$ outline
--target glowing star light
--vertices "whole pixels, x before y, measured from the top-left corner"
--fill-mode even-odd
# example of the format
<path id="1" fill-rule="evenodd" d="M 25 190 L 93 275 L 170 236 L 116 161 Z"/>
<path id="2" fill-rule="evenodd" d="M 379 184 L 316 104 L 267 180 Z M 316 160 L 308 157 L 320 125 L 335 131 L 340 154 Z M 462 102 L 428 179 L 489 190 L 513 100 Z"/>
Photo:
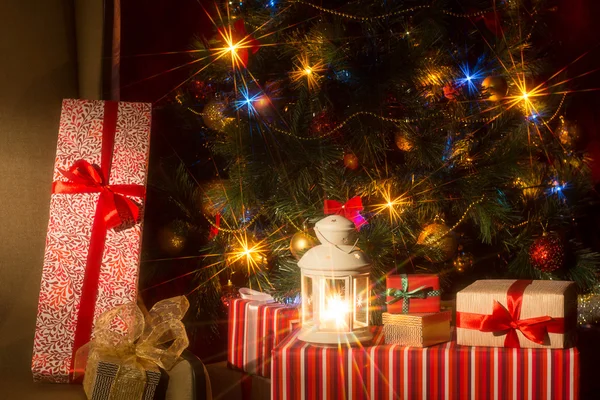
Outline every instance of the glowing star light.
<path id="1" fill-rule="evenodd" d="M 322 77 L 320 73 L 325 70 L 323 62 L 319 62 L 312 64 L 310 63 L 307 56 L 300 56 L 295 64 L 296 70 L 290 73 L 290 75 L 292 82 L 299 83 L 306 81 L 309 89 L 312 90 L 318 88 L 319 83 Z"/>
<path id="2" fill-rule="evenodd" d="M 516 95 L 507 97 L 508 102 L 507 103 L 509 109 L 515 106 L 519 106 L 527 117 L 533 115 L 540 114 L 533 100 L 537 97 L 545 96 L 549 94 L 543 84 L 541 84 L 533 88 L 528 88 L 524 78 L 520 80 L 518 76 L 512 82 L 517 86 L 518 94 Z"/>
<path id="3" fill-rule="evenodd" d="M 246 266 L 248 273 L 250 273 L 261 270 L 265 259 L 265 253 L 267 250 L 267 245 L 263 240 L 253 244 L 248 238 L 245 230 L 243 233 L 235 235 L 236 246 L 234 250 L 227 254 L 227 259 L 230 264 L 233 264 L 240 261 Z"/>
<path id="4" fill-rule="evenodd" d="M 214 49 L 217 58 L 225 57 L 227 56 L 231 59 L 232 67 L 235 68 L 246 67 L 249 55 L 248 52 L 251 51 L 253 55 L 258 51 L 260 43 L 251 35 L 246 32 L 244 21 L 243 19 L 239 19 L 234 22 L 233 27 L 229 26 L 222 29 L 218 29 L 218 32 L 225 46 Z"/>
<path id="5" fill-rule="evenodd" d="M 388 186 L 387 188 L 381 189 L 380 192 L 383 198 L 384 202 L 380 204 L 374 204 L 374 210 L 377 214 L 385 212 L 389 214 L 390 221 L 394 222 L 400 220 L 405 206 L 409 204 L 409 200 L 403 195 L 396 197 L 392 197 L 391 190 Z"/>
<path id="6" fill-rule="evenodd" d="M 475 83 L 483 78 L 483 70 L 476 65 L 472 70 L 468 64 L 463 64 L 459 66 L 459 67 L 464 77 L 458 79 L 457 82 L 461 85 L 466 85 L 469 93 L 476 93 L 479 89 Z"/>
<path id="7" fill-rule="evenodd" d="M 234 107 L 236 111 L 246 107 L 249 115 L 253 115 L 257 114 L 260 109 L 268 104 L 268 100 L 264 94 L 260 93 L 250 95 L 249 91 L 247 87 L 241 87 L 238 92 L 242 97 L 234 102 Z"/>
<path id="8" fill-rule="evenodd" d="M 568 188 L 568 183 L 566 182 L 562 182 L 557 179 L 553 179 L 551 182 L 551 187 L 547 189 L 547 193 L 549 196 L 552 195 L 556 195 L 559 200 L 565 200 L 566 198 L 565 193 L 564 195 L 564 190 Z"/>

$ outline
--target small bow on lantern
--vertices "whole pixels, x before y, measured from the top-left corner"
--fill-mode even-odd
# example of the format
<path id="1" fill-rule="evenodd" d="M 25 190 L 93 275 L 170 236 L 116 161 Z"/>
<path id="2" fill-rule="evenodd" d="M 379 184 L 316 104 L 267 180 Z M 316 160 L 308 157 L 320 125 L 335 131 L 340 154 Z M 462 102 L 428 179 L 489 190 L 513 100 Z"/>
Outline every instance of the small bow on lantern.
<path id="1" fill-rule="evenodd" d="M 105 360 L 119 364 L 119 369 L 111 389 L 111 394 L 108 400 L 119 396 L 120 391 L 126 390 L 129 399 L 139 400 L 143 397 L 146 379 L 146 370 L 157 370 L 157 366 L 168 371 L 175 365 L 183 351 L 189 344 L 184 325 L 181 321 L 189 307 L 189 302 L 183 295 L 158 302 L 145 315 L 135 303 L 124 304 L 104 313 L 95 322 L 94 339 L 78 350 L 75 359 L 74 380 L 85 371 L 84 390 L 90 399 L 99 362 Z M 165 348 L 164 344 L 170 342 L 170 346 Z"/>
<path id="2" fill-rule="evenodd" d="M 385 303 L 388 304 L 393 304 L 403 299 L 403 313 L 409 313 L 409 300 L 412 298 L 425 299 L 428 297 L 440 296 L 440 291 L 424 285 L 409 291 L 408 288 L 408 278 L 406 274 L 401 274 L 402 289 L 392 288 L 388 288 L 386 291 L 386 296 L 393 297 L 395 298 Z"/>
<path id="3" fill-rule="evenodd" d="M 356 196 L 348 200 L 345 204 L 343 204 L 334 200 L 324 200 L 324 213 L 328 215 L 333 214 L 340 215 L 354 222 L 357 229 L 359 229 L 368 222 L 365 219 L 360 213 L 363 209 L 362 200 L 360 196 Z"/>
<path id="4" fill-rule="evenodd" d="M 253 37 L 252 35 L 247 33 L 243 19 L 237 19 L 233 25 L 233 29 L 228 33 L 220 29 L 219 30 L 220 35 L 225 40 L 225 44 L 228 48 L 234 46 L 237 56 L 244 67 L 247 65 L 249 55 L 247 50 L 249 50 L 254 54 L 259 51 L 260 42 Z"/>

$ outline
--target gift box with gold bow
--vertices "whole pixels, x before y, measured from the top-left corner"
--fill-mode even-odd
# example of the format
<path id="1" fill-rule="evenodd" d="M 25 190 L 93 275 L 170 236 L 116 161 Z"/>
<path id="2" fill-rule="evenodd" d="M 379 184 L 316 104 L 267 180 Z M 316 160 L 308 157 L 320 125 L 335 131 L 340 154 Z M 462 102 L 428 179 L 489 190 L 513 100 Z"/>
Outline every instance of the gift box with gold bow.
<path id="1" fill-rule="evenodd" d="M 138 272 L 141 244 L 141 229 L 149 150 L 151 111 L 151 104 L 103 101 L 63 100 L 50 205 L 50 214 L 46 243 L 33 352 L 32 369 L 35 381 L 70 382 L 74 353 L 92 338 L 94 319 L 119 304 L 135 301 L 137 294 Z"/>
<path id="2" fill-rule="evenodd" d="M 185 328 L 181 321 L 190 306 L 184 295 L 157 302 L 149 312 L 145 312 L 132 302 L 119 306 L 101 315 L 96 322 L 95 338 L 79 349 L 75 357 L 75 367 L 74 376 L 76 380 L 84 373 L 83 386 L 88 399 L 95 400 L 153 400 L 159 391 L 158 386 L 161 381 L 161 370 L 170 370 L 177 362 L 181 354 L 189 343 Z M 162 375 L 163 381 L 166 375 Z"/>
<path id="3" fill-rule="evenodd" d="M 577 297 L 574 283 L 566 281 L 496 280 L 479 280 L 457 293 L 456 318 L 457 342 L 462 345 L 519 348 L 567 348 L 573 345 L 577 314 Z"/>
<path id="4" fill-rule="evenodd" d="M 440 287 L 438 275 L 432 274 L 402 274 L 400 275 L 389 275 L 386 279 L 387 312 L 393 314 L 426 313 L 434 313 L 440 311 Z"/>

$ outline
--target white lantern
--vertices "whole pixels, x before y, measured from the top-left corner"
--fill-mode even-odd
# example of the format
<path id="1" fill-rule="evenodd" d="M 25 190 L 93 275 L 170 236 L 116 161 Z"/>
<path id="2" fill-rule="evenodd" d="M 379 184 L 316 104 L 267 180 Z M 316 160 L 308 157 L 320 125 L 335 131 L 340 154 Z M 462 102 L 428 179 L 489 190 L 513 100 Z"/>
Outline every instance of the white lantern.
<path id="1" fill-rule="evenodd" d="M 321 344 L 355 344 L 371 340 L 372 335 L 369 329 L 369 282 L 370 262 L 363 252 L 355 247 L 356 231 L 353 222 L 343 217 L 335 215 L 324 218 L 315 224 L 315 232 L 321 244 L 314 247 L 307 251 L 297 264 L 301 267 L 302 307 L 302 329 L 298 337 L 302 341 Z"/>

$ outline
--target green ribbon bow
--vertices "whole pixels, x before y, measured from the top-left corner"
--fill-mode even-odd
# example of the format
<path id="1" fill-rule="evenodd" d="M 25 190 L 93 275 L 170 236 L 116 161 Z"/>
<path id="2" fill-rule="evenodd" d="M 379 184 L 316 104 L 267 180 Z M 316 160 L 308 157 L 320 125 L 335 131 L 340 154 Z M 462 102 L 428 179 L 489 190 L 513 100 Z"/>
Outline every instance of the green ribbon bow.
<path id="1" fill-rule="evenodd" d="M 404 300 L 402 310 L 405 314 L 409 312 L 409 300 L 412 298 L 424 299 L 430 297 L 440 296 L 440 291 L 424 285 L 418 288 L 408 291 L 408 276 L 402 273 L 401 277 L 402 289 L 392 288 L 388 288 L 386 291 L 386 296 L 393 297 L 395 298 L 385 303 L 388 304 L 393 304 L 401 300 Z"/>

